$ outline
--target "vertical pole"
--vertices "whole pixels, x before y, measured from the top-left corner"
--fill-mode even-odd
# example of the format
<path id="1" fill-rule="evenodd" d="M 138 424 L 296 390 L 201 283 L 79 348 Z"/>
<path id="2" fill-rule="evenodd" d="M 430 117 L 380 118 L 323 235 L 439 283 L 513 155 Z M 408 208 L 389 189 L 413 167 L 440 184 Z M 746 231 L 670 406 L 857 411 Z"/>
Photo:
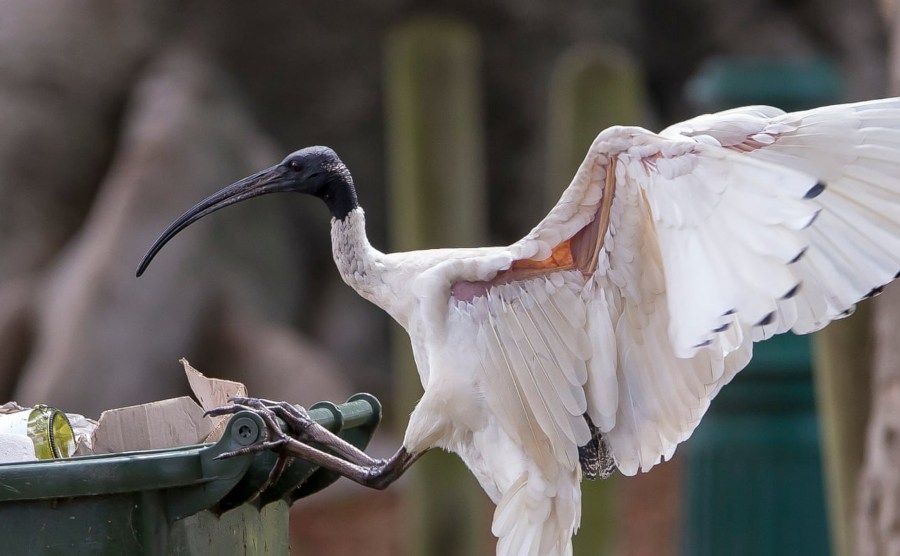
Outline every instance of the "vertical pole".
<path id="1" fill-rule="evenodd" d="M 870 379 L 874 347 L 872 339 L 872 311 L 869 303 L 862 303 L 852 317 L 834 322 L 813 336 L 814 373 L 818 413 L 821 420 L 825 475 L 832 551 L 834 556 L 851 556 L 855 553 L 853 527 L 855 517 L 859 478 L 863 463 L 871 394 Z"/>
<path id="2" fill-rule="evenodd" d="M 555 64 L 550 89 L 548 180 L 546 202 L 548 210 L 556 203 L 563 190 L 567 187 L 597 134 L 610 125 L 649 125 L 647 105 L 641 74 L 634 60 L 624 51 L 613 47 L 581 46 L 566 51 Z"/>
<path id="3" fill-rule="evenodd" d="M 866 308 L 869 315 L 859 318 L 866 324 L 867 348 L 871 348 L 870 358 L 851 367 L 836 369 L 834 379 L 859 380 L 850 386 L 849 399 L 844 399 L 839 389 L 847 387 L 847 382 L 836 383 L 831 403 L 851 413 L 853 424 L 844 423 L 845 442 L 853 442 L 847 449 L 858 450 L 857 442 L 865 442 L 861 462 L 856 460 L 857 452 L 839 456 L 839 462 L 846 462 L 837 478 L 842 496 L 851 497 L 836 500 L 840 514 L 832 513 L 833 519 L 846 519 L 837 532 L 843 535 L 835 540 L 841 550 L 835 556 L 857 555 L 868 556 L 895 553 L 900 545 L 900 531 L 897 526 L 897 510 L 900 505 L 900 482 L 897 477 L 898 445 L 896 441 L 900 411 L 900 299 L 900 284 L 890 284 L 871 308 L 862 303 L 851 318 L 856 319 L 860 310 Z M 888 93 L 900 95 L 900 2 L 889 0 L 881 5 L 888 33 Z M 823 332 L 828 332 L 840 323 L 833 323 Z M 828 337 L 824 336 L 821 347 L 826 348 Z M 834 450 L 840 450 L 839 437 Z"/>
<path id="4" fill-rule="evenodd" d="M 646 119 L 644 96 L 640 75 L 634 62 L 624 53 L 615 49 L 599 47 L 578 47 L 564 54 L 557 62 L 551 83 L 550 100 L 548 167 L 550 172 L 544 199 L 548 209 L 554 205 L 576 171 L 596 135 L 610 125 L 639 123 Z M 606 481 L 582 482 L 583 502 L 582 527 L 575 538 L 575 553 L 603 556 L 613 553 L 616 508 L 615 501 L 618 485 L 614 476 Z"/>
<path id="5" fill-rule="evenodd" d="M 479 66 L 480 46 L 473 32 L 463 24 L 441 19 L 427 19 L 411 21 L 394 30 L 388 38 L 385 81 L 388 146 L 390 233 L 393 250 L 477 245 L 486 239 L 485 169 L 480 98 Z M 410 540 L 409 555 L 476 555 L 486 553 L 490 519 L 486 512 L 486 498 L 475 480 L 457 457 L 436 450 L 426 455 L 413 469 L 407 515 L 408 529 L 418 537 Z M 411 409 L 423 391 L 405 332 L 397 326 L 392 337 L 397 406 Z"/>

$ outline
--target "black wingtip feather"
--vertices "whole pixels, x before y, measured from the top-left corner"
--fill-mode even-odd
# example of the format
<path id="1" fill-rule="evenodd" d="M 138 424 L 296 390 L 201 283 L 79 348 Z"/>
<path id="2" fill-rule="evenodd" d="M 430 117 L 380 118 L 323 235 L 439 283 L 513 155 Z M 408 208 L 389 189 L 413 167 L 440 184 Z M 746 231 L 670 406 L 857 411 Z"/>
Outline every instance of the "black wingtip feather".
<path id="1" fill-rule="evenodd" d="M 875 296 L 883 292 L 884 288 L 884 286 L 881 286 L 874 288 L 868 293 L 863 297 L 863 299 L 867 299 Z"/>
<path id="2" fill-rule="evenodd" d="M 804 196 L 805 199 L 813 199 L 819 195 L 825 190 L 826 186 L 824 182 L 818 181 L 813 187 L 808 190 Z"/>
<path id="3" fill-rule="evenodd" d="M 808 248 L 804 247 L 794 258 L 789 261 L 788 260 L 788 264 L 792 264 L 798 262 L 805 254 Z"/>
<path id="4" fill-rule="evenodd" d="M 782 300 L 790 299 L 796 295 L 800 289 L 802 283 L 798 283 L 781 297 Z"/>
<path id="5" fill-rule="evenodd" d="M 773 311 L 768 314 L 764 317 L 758 322 L 757 321 L 756 326 L 765 326 L 771 324 L 775 319 L 776 313 Z"/>

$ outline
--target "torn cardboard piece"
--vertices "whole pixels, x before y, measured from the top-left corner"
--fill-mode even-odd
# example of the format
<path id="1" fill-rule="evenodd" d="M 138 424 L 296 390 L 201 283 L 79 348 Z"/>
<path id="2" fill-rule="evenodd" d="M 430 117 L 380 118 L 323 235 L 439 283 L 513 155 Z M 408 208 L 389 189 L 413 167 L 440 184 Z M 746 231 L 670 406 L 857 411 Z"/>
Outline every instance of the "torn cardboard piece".
<path id="1" fill-rule="evenodd" d="M 191 398 L 186 396 L 151 403 L 109 410 L 102 413 L 93 437 L 93 453 L 95 454 L 178 447 L 200 443 L 211 432 L 211 424 L 204 417 L 204 410 Z"/>
<path id="2" fill-rule="evenodd" d="M 208 378 L 192 367 L 186 359 L 182 357 L 180 361 L 184 368 L 189 383 L 194 394 L 205 412 L 229 404 L 229 397 L 246 397 L 248 393 L 245 385 L 238 382 L 222 379 Z M 211 430 L 204 438 L 204 442 L 214 442 L 220 439 L 230 417 L 227 415 L 214 417 L 207 417 L 213 424 Z"/>
<path id="3" fill-rule="evenodd" d="M 105 411 L 101 415 L 90 446 L 79 446 L 78 455 L 108 453 L 117 453 L 130 451 L 172 448 L 216 441 L 221 437 L 230 416 L 205 416 L 206 411 L 228 404 L 228 397 L 247 395 L 247 389 L 242 383 L 206 377 L 190 365 L 186 359 L 181 359 L 190 386 L 199 403 L 187 396 Z"/>

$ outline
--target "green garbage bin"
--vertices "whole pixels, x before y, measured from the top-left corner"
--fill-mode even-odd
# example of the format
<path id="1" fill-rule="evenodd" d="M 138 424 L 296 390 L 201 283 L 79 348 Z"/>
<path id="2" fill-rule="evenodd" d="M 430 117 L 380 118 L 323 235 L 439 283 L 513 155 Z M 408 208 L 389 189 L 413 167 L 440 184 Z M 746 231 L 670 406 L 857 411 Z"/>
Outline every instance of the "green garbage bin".
<path id="1" fill-rule="evenodd" d="M 703 423 L 698 427 L 687 446 L 686 510 L 683 552 L 684 556 L 757 556 L 825 556 L 830 553 L 817 421 L 809 355 L 809 337 L 786 334 L 767 341 L 748 367 L 714 401 Z"/>
<path id="2" fill-rule="evenodd" d="M 0 554 L 43 555 L 288 555 L 288 509 L 293 501 L 328 486 L 338 476 L 303 461 L 294 460 L 274 484 L 268 478 L 278 456 L 269 451 L 217 460 L 216 456 L 254 443 L 264 435 L 264 421 L 253 412 L 243 411 L 232 416 L 219 443 L 177 448 L 0 465 Z M 309 408 L 313 420 L 364 450 L 381 418 L 381 404 L 370 394 L 357 394 L 340 406 L 325 401 Z"/>
<path id="3" fill-rule="evenodd" d="M 714 399 L 709 411 L 685 447 L 687 476 L 685 482 L 685 515 L 682 553 L 686 556 L 759 556 L 824 556 L 829 554 L 828 528 L 808 337 L 785 334 L 755 345 L 753 361 Z M 826 60 L 722 59 L 709 64 L 688 88 L 693 101 L 709 112 L 749 104 L 771 104 L 789 112 L 837 102 L 841 93 L 841 78 L 834 65 Z"/>

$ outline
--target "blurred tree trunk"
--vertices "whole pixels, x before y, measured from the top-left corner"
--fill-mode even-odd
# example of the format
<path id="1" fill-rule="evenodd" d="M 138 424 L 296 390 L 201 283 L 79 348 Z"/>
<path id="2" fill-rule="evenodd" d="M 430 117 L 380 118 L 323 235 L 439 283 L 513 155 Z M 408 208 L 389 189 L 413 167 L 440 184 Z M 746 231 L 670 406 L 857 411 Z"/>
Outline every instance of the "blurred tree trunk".
<path id="1" fill-rule="evenodd" d="M 874 370 L 872 381 L 872 408 L 867 434 L 864 466 L 860 478 L 856 527 L 856 555 L 861 556 L 900 556 L 900 284 L 894 283 L 885 290 L 875 309 L 875 337 Z M 900 94 L 900 1 L 886 0 L 881 4 L 889 27 L 890 39 L 888 73 L 890 93 Z"/>
<path id="2" fill-rule="evenodd" d="M 40 9 L 30 0 L 1 0 L 0 9 L 0 139 L 0 284 L 46 264 L 75 232 L 88 211 L 115 144 L 118 121 L 136 75 L 166 33 L 167 16 L 173 5 L 171 1 L 133 0 L 91 0 L 78 4 L 62 3 Z"/>
<path id="3" fill-rule="evenodd" d="M 37 9 L 31 0 L 0 0 L 0 128 L 0 400 L 10 395 L 33 346 L 33 318 L 35 286 L 41 272 L 76 231 L 87 214 L 114 147 L 119 118 L 137 73 L 165 34 L 166 16 L 172 2 L 141 0 L 89 0 L 78 5 L 62 3 L 49 9 Z"/>
<path id="4" fill-rule="evenodd" d="M 900 555 L 900 284 L 892 284 L 881 297 L 875 309 L 875 342 L 872 411 L 868 428 L 865 461 L 860 480 L 856 543 L 856 555 L 861 556 L 885 556 Z"/>

